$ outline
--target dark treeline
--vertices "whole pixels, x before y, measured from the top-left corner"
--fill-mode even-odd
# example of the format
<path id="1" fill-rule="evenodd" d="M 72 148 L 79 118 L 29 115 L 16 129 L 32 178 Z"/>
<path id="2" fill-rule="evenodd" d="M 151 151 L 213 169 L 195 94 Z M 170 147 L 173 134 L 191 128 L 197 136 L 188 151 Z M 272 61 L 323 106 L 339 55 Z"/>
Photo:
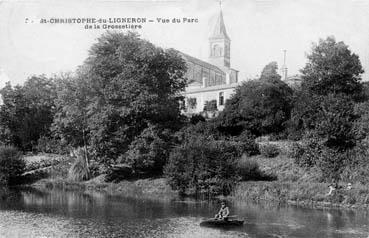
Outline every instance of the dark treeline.
<path id="1" fill-rule="evenodd" d="M 212 194 L 229 194 L 236 182 L 242 180 L 272 180 L 274 176 L 263 174 L 255 163 L 247 158 L 258 153 L 275 154 L 271 148 L 259 148 L 255 141 L 256 137 L 268 135 L 275 139 L 296 140 L 294 151 L 295 162 L 302 167 L 321 169 L 324 181 L 350 179 L 365 182 L 367 163 L 367 137 L 369 130 L 369 106 L 367 85 L 361 82 L 362 67 L 358 56 L 350 51 L 348 46 L 330 37 L 313 45 L 306 65 L 302 70 L 302 85 L 292 88 L 282 81 L 275 61 L 266 65 L 258 79 L 243 83 L 226 103 L 225 109 L 214 119 L 205 119 L 199 114 L 187 119 L 181 112 L 184 99 L 181 94 L 185 89 L 186 81 L 184 77 L 186 70 L 185 62 L 175 50 L 159 48 L 131 33 L 106 33 L 90 48 L 89 56 L 74 74 L 64 74 L 51 78 L 43 76 L 32 76 L 21 86 L 6 85 L 1 91 L 3 103 L 0 108 L 0 139 L 4 146 L 14 146 L 24 151 L 66 154 L 73 148 L 79 148 L 80 159 L 75 162 L 74 170 L 87 175 L 74 177 L 88 180 L 91 164 L 98 165 L 97 174 L 108 174 L 107 178 L 112 181 L 128 178 L 166 175 L 170 184 L 183 193 L 208 192 Z M 359 167 L 361 172 L 350 173 Z"/>

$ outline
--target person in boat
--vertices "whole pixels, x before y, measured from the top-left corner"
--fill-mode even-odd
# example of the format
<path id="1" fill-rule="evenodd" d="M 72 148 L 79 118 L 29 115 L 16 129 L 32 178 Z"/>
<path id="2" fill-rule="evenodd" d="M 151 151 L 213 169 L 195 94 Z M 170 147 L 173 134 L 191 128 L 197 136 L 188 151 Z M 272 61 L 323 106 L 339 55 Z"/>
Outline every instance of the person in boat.
<path id="1" fill-rule="evenodd" d="M 215 215 L 215 219 L 228 220 L 229 212 L 230 214 L 229 209 L 226 205 L 225 201 L 222 201 L 221 203 L 221 207 L 218 213 Z"/>

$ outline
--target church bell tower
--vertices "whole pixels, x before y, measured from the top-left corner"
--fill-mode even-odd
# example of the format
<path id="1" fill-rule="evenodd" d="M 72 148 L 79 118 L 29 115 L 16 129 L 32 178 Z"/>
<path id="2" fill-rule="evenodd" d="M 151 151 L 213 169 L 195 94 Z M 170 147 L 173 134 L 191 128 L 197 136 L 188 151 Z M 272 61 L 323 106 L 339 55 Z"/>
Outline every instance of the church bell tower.
<path id="1" fill-rule="evenodd" d="M 230 39 L 228 35 L 227 34 L 225 26 L 223 16 L 221 8 L 211 35 L 209 39 L 209 45 L 210 49 L 209 62 L 217 66 L 230 68 Z"/>

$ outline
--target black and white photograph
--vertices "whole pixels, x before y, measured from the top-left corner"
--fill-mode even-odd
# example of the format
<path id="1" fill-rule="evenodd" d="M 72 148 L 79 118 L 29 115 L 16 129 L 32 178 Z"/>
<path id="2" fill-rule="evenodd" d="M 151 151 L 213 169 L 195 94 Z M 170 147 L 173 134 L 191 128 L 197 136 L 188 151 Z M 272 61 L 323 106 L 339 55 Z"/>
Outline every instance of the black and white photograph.
<path id="1" fill-rule="evenodd" d="M 0 238 L 283 238 L 369 238 L 369 0 L 70 0 L 0 0 Z"/>

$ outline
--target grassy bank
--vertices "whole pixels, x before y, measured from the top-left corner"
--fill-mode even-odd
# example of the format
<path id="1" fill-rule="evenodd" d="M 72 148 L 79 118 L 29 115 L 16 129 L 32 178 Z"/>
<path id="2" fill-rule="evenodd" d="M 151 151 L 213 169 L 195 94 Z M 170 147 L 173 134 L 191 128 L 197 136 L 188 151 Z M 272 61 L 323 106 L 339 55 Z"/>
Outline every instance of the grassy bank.
<path id="1" fill-rule="evenodd" d="M 290 152 L 288 151 L 290 147 L 287 142 L 277 143 L 279 142 L 271 142 L 280 148 L 280 154 L 274 158 L 267 158 L 261 155 L 254 156 L 248 159 L 255 161 L 259 166 L 260 170 L 267 174 L 275 175 L 278 180 L 270 182 L 263 181 L 257 182 L 240 182 L 232 194 L 232 197 L 239 201 L 249 200 L 258 201 L 264 200 L 282 203 L 296 204 L 306 206 L 329 207 L 364 207 L 369 208 L 369 189 L 365 186 L 359 183 L 355 183 L 355 181 L 345 181 L 339 184 L 342 188 L 337 190 L 332 195 L 327 195 L 329 191 L 328 184 L 321 181 L 322 176 L 321 171 L 316 168 L 307 169 L 299 167 L 294 163 L 294 159 L 289 157 Z M 353 186 L 352 190 L 345 190 L 347 182 L 351 182 Z"/>
<path id="2" fill-rule="evenodd" d="M 237 186 L 232 195 L 237 201 L 246 201 L 250 200 L 257 201 L 265 200 L 270 201 L 274 201 L 280 203 L 286 203 L 306 206 L 327 207 L 362 207 L 369 208 L 369 189 L 362 187 L 355 187 L 350 190 L 340 189 L 335 191 L 332 195 L 328 195 L 328 184 L 320 183 L 285 182 L 273 181 L 275 182 L 242 182 Z"/>
<path id="3" fill-rule="evenodd" d="M 294 163 L 294 159 L 287 156 L 287 155 L 282 154 L 274 158 L 267 158 L 260 155 L 249 158 L 257 162 L 261 170 L 267 174 L 271 174 L 276 175 L 279 182 L 292 182 L 313 183 L 319 183 L 321 176 L 321 172 L 313 169 L 307 170 L 298 166 Z"/>
<path id="4" fill-rule="evenodd" d="M 78 182 L 68 179 L 68 171 L 74 160 L 68 156 L 63 156 L 51 154 L 29 155 L 25 157 L 28 170 L 24 175 L 26 181 L 30 182 L 30 186 L 41 189 L 51 189 L 76 190 L 84 192 L 89 191 L 99 191 L 114 195 L 120 195 L 128 197 L 164 198 L 172 198 L 177 196 L 177 193 L 171 189 L 164 178 L 141 179 L 129 181 L 122 181 L 118 183 L 111 183 L 105 182 L 105 176 L 101 175 L 90 180 L 81 182 Z"/>
<path id="5" fill-rule="evenodd" d="M 117 183 L 106 183 L 103 179 L 103 175 L 96 178 L 88 181 L 82 182 L 76 182 L 61 178 L 57 179 L 53 179 L 49 178 L 39 180 L 31 186 L 39 189 L 52 189 L 73 190 L 77 190 L 83 192 L 92 191 L 96 191 L 105 192 L 111 195 L 118 195 L 128 197 L 150 198 L 155 199 L 161 198 L 166 199 L 177 198 L 177 193 L 171 189 L 164 178 L 148 179 L 141 179 L 133 181 L 124 181 Z"/>

